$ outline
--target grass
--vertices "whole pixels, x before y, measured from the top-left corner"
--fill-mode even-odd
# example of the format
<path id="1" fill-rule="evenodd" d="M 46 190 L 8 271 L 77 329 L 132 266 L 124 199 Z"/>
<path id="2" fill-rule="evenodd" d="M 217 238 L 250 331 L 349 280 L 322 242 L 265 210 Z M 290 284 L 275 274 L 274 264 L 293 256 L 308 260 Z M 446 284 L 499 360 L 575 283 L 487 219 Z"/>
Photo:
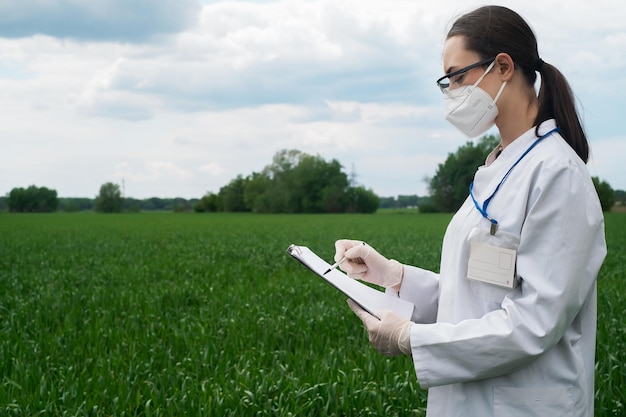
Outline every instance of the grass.
<path id="1" fill-rule="evenodd" d="M 626 416 L 626 319 L 624 315 L 623 299 L 626 294 L 626 227 L 626 214 L 620 213 L 610 213 L 605 216 L 608 253 L 599 275 L 598 282 L 598 325 L 596 347 L 596 405 L 596 416 Z"/>
<path id="2" fill-rule="evenodd" d="M 424 415 L 425 391 L 419 389 L 409 357 L 384 358 L 371 349 L 358 319 L 349 310 L 343 297 L 284 253 L 290 242 L 309 246 L 326 259 L 332 259 L 335 239 L 349 236 L 365 240 L 385 254 L 432 269 L 438 269 L 440 242 L 450 215 L 248 215 L 148 214 L 102 215 L 77 213 L 46 215 L 0 215 L 0 378 L 0 416 L 58 415 L 63 416 L 282 415 Z M 607 214 L 609 255 L 599 278 L 598 362 L 596 372 L 596 416 L 624 415 L 626 360 L 626 320 L 622 316 L 621 299 L 625 291 L 626 215 Z"/>

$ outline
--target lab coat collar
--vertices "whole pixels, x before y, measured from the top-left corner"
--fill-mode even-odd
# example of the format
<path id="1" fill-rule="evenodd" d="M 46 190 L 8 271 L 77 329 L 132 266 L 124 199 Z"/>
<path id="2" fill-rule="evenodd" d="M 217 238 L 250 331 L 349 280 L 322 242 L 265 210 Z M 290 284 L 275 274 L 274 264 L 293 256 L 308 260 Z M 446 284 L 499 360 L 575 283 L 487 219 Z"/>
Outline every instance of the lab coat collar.
<path id="1" fill-rule="evenodd" d="M 542 123 L 539 127 L 538 132 L 539 136 L 535 135 L 535 126 L 524 133 L 505 148 L 497 158 L 498 146 L 493 150 L 487 158 L 485 165 L 479 168 L 475 175 L 473 190 L 475 197 L 481 202 L 491 194 L 507 171 L 520 157 L 526 150 L 537 138 L 547 133 L 556 127 L 556 121 L 551 119 Z M 533 150 L 535 153 L 539 148 Z"/>
<path id="2" fill-rule="evenodd" d="M 537 138 L 556 128 L 556 121 L 553 119 L 549 119 L 540 124 L 538 131 L 539 136 L 535 135 L 535 127 L 533 127 L 516 139 L 498 154 L 500 147 L 499 145 L 488 155 L 485 162 L 485 166 L 489 166 L 497 160 L 499 165 L 502 164 L 509 166 L 516 161 L 519 157 Z"/>

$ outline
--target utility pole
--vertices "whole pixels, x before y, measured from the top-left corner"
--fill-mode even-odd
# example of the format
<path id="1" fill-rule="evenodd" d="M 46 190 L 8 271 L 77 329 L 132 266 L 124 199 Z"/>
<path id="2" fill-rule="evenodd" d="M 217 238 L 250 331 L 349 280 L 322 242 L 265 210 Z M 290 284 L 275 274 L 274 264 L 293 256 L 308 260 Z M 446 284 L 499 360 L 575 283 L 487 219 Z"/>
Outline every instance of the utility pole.
<path id="1" fill-rule="evenodd" d="M 357 185 L 358 184 L 357 179 L 358 176 L 356 172 L 355 165 L 356 164 L 352 163 L 352 169 L 349 176 L 349 183 L 350 187 L 355 188 Z"/>

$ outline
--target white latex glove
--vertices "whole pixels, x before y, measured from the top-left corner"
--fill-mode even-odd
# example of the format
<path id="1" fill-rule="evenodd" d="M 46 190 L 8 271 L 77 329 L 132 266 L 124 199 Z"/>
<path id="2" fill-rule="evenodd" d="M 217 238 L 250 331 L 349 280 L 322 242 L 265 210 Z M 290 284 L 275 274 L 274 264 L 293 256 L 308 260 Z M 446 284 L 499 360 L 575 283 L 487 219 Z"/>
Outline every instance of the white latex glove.
<path id="1" fill-rule="evenodd" d="M 410 334 L 410 328 L 414 323 L 403 318 L 394 312 L 387 310 L 378 311 L 374 312 L 380 317 L 380 320 L 368 313 L 352 300 L 348 298 L 348 303 L 357 316 L 361 319 L 368 331 L 369 340 L 375 349 L 385 356 L 394 356 L 402 354 L 411 355 Z"/>
<path id="2" fill-rule="evenodd" d="M 392 259 L 390 260 L 381 255 L 369 245 L 360 241 L 343 239 L 335 242 L 336 252 L 334 258 L 337 263 L 345 256 L 346 260 L 339 266 L 349 277 L 362 280 L 385 287 L 396 287 L 402 282 L 403 274 L 403 266 L 397 261 Z"/>

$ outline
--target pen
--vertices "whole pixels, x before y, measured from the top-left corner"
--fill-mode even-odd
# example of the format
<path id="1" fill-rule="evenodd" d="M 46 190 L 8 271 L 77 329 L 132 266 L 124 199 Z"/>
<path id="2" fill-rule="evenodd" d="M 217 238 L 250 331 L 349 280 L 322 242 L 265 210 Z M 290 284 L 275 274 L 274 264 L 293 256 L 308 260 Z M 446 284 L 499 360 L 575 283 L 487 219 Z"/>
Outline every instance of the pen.
<path id="1" fill-rule="evenodd" d="M 346 260 L 347 259 L 344 255 L 339 261 L 334 263 L 334 264 L 330 266 L 330 268 L 325 271 L 323 275 L 325 275 L 333 269 L 334 269 Z"/>
<path id="2" fill-rule="evenodd" d="M 339 261 L 330 266 L 331 267 L 322 274 L 325 275 L 329 272 L 337 267 L 347 259 L 345 255 L 339 260 Z M 365 242 L 362 242 L 361 245 L 365 245 Z"/>

